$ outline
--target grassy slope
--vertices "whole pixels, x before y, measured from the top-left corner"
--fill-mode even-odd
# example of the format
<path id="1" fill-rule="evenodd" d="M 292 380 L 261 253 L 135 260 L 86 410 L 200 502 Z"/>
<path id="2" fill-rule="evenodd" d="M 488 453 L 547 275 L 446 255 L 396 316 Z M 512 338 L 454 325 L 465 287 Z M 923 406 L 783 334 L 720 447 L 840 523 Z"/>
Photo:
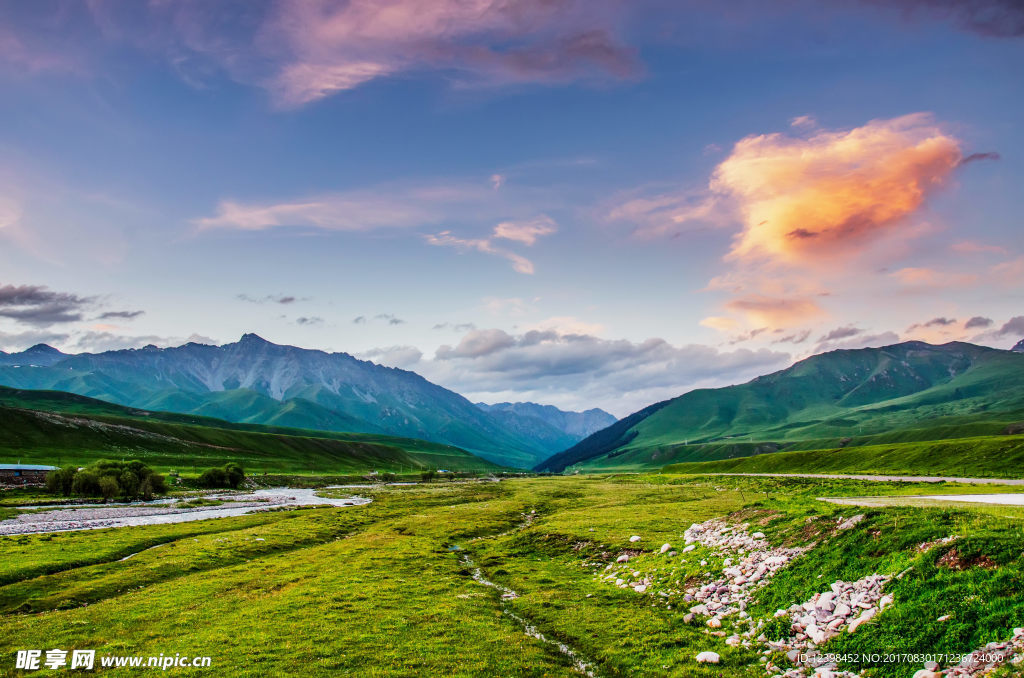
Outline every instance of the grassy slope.
<path id="1" fill-rule="evenodd" d="M 913 574 L 893 586 L 897 603 L 856 635 L 844 634 L 829 642 L 824 651 L 890 652 L 960 652 L 1006 636 L 1024 621 L 1024 509 L 1008 509 L 998 517 L 980 511 L 905 507 L 855 509 L 814 501 L 816 496 L 940 492 L 942 486 L 786 479 L 706 478 L 659 476 L 552 478 L 470 485 L 449 484 L 380 490 L 371 505 L 357 508 L 304 510 L 209 521 L 223 530 L 175 535 L 184 526 L 158 526 L 0 539 L 0 562 L 6 563 L 6 586 L 0 586 L 0 655 L 25 647 L 95 648 L 102 653 L 214 655 L 214 672 L 239 676 L 351 674 L 355 675 L 576 676 L 565 657 L 525 634 L 502 609 L 515 613 L 595 663 L 599 676 L 764 676 L 755 650 L 729 647 L 702 627 L 683 623 L 686 604 L 617 588 L 592 576 L 626 547 L 635 550 L 628 566 L 654 578 L 654 590 L 677 586 L 676 581 L 702 581 L 722 560 L 701 547 L 689 561 L 657 555 L 661 542 L 677 543 L 689 523 L 728 514 L 757 524 L 774 544 L 820 543 L 760 592 L 752 614 L 767 617 L 780 604 L 805 600 L 835 579 L 853 580 L 877 571 L 892 574 L 914 566 Z M 951 570 L 936 562 L 947 546 L 921 554 L 916 544 L 950 534 L 969 535 L 957 545 L 965 557 L 985 555 L 990 566 Z M 495 591 L 473 582 L 464 555 L 483 568 L 484 575 L 521 593 L 503 605 Z M 895 663 L 872 666 L 868 675 L 884 678 L 909 675 L 920 666 Z M 859 510 L 867 517 L 856 529 L 835 533 L 836 518 Z M 722 654 L 723 664 L 713 667 L 694 664 L 693 655 L 707 648 Z M 122 562 L 116 559 L 155 542 L 168 543 Z M 943 612 L 955 615 L 950 624 L 932 622 Z M 177 675 L 208 675 L 208 670 L 176 670 Z M 644 536 L 639 544 L 628 543 L 632 533 Z"/>
<path id="2" fill-rule="evenodd" d="M 741 473 L 850 473 L 957 476 L 1016 478 L 1024 477 L 1024 436 L 1000 436 L 914 443 L 876 445 L 854 448 L 785 452 L 713 461 L 672 464 L 665 467 L 663 472 L 674 473 L 734 472 Z"/>
<path id="3" fill-rule="evenodd" d="M 372 434 L 338 434 L 227 423 L 206 418 L 144 412 L 59 392 L 14 391 L 6 388 L 0 391 L 0 426 L 5 433 L 0 442 L 0 462 L 84 464 L 103 458 L 133 457 L 142 459 L 159 469 L 191 470 L 236 461 L 252 472 L 319 473 L 349 473 L 370 470 L 408 470 L 420 468 L 445 468 L 453 470 L 485 470 L 497 467 L 458 448 L 419 440 Z"/>
<path id="4" fill-rule="evenodd" d="M 588 438 L 553 461 L 570 466 L 582 463 L 582 468 L 651 468 L 677 461 L 696 461 L 776 449 L 809 449 L 836 446 L 842 438 L 850 447 L 885 442 L 922 441 L 998 434 L 1012 424 L 1024 421 L 1024 355 L 961 343 L 937 347 L 918 344 L 903 344 L 883 349 L 838 351 L 809 358 L 787 369 L 738 386 L 697 390 L 661 404 L 635 422 L 616 424 L 621 430 L 607 440 Z M 628 463 L 601 458 L 622 453 L 631 457 Z"/>

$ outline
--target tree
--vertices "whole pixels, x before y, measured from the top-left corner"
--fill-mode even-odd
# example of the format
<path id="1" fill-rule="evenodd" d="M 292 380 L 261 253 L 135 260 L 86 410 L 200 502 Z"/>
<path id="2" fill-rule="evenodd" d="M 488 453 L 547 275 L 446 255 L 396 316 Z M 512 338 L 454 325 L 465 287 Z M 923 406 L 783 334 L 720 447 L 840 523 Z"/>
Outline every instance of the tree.
<path id="1" fill-rule="evenodd" d="M 431 482 L 437 475 L 435 470 L 426 470 L 421 473 L 421 480 L 424 482 Z"/>
<path id="2" fill-rule="evenodd" d="M 86 469 L 75 474 L 72 486 L 72 494 L 79 496 L 99 496 L 102 494 L 100 489 L 99 476 L 92 470 Z"/>
<path id="3" fill-rule="evenodd" d="M 67 496 L 72 493 L 74 479 L 78 469 L 73 466 L 69 466 L 60 469 L 56 469 L 48 473 L 46 477 L 46 485 L 48 490 L 53 493 Z"/>
<path id="4" fill-rule="evenodd" d="M 233 489 L 237 489 L 243 480 L 245 476 L 243 468 L 238 463 L 230 462 L 224 466 L 224 471 L 228 485 Z"/>
<path id="5" fill-rule="evenodd" d="M 139 494 L 141 482 L 137 474 L 130 470 L 126 470 L 118 477 L 118 484 L 125 498 L 129 500 L 136 498 Z"/>
<path id="6" fill-rule="evenodd" d="M 103 497 L 104 501 L 108 501 L 118 495 L 121 491 L 117 481 L 110 475 L 104 475 L 99 478 L 98 482 L 100 493 Z"/>
<path id="7" fill-rule="evenodd" d="M 201 487 L 208 488 L 220 488 L 227 487 L 227 476 L 222 468 L 210 468 L 203 472 L 198 479 L 198 483 Z"/>

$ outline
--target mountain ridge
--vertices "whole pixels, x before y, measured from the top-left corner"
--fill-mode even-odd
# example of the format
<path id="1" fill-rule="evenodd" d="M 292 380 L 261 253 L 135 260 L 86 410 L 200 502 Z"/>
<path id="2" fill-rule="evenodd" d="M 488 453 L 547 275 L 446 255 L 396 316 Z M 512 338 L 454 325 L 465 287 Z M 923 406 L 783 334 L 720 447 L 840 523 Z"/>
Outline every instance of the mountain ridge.
<path id="1" fill-rule="evenodd" d="M 672 461 L 701 461 L 700 454 L 742 455 L 790 449 L 801 440 L 839 441 L 841 445 L 856 444 L 858 437 L 914 431 L 915 436 L 928 436 L 930 431 L 954 438 L 958 427 L 974 431 L 985 426 L 994 429 L 1024 415 L 1024 354 L 955 341 L 937 346 L 921 342 L 905 342 L 879 348 L 845 349 L 810 356 L 782 370 L 737 385 L 714 389 L 698 389 L 650 406 L 536 465 L 537 470 L 558 472 L 579 465 L 605 468 L 661 466 Z"/>
<path id="2" fill-rule="evenodd" d="M 72 355 L 47 353 L 53 361 L 45 365 L 36 359 L 40 351 L 5 356 L 0 367 L 0 384 L 21 388 L 65 391 L 133 407 L 207 415 L 245 423 L 260 423 L 337 431 L 385 433 L 455 445 L 500 465 L 530 467 L 554 451 L 487 414 L 460 395 L 431 382 L 417 373 L 360 360 L 348 354 L 275 344 L 249 332 L 236 342 L 217 346 L 190 342 L 177 347 L 129 349 Z"/>

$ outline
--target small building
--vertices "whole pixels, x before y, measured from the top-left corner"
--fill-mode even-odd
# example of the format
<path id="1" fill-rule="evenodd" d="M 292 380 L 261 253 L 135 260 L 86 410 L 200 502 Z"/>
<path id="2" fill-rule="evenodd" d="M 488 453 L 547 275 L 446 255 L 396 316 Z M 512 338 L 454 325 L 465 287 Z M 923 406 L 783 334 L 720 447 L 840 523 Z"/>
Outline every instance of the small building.
<path id="1" fill-rule="evenodd" d="M 0 464 L 0 485 L 16 486 L 44 485 L 47 473 L 58 468 L 57 466 L 23 464 Z"/>

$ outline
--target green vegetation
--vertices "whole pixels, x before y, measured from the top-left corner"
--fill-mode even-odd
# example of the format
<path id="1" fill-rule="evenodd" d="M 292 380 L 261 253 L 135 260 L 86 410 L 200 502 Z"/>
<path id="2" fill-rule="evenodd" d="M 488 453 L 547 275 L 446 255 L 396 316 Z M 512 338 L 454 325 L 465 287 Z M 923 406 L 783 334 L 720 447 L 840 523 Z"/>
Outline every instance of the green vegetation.
<path id="1" fill-rule="evenodd" d="M 208 469 L 202 473 L 198 479 L 199 486 L 205 488 L 226 488 L 237 489 L 245 477 L 244 470 L 238 464 L 229 462 L 221 468 L 214 468 Z"/>
<path id="2" fill-rule="evenodd" d="M 673 464 L 663 468 L 666 473 L 836 473 L 1013 478 L 1019 478 L 1024 471 L 1024 437 L 1018 435 L 925 442 L 792 452 L 782 452 L 715 461 Z"/>
<path id="3" fill-rule="evenodd" d="M 70 466 L 48 472 L 46 479 L 47 489 L 54 494 L 65 496 L 92 497 L 103 497 L 106 501 L 118 497 L 131 501 L 140 498 L 149 500 L 156 494 L 165 494 L 167 490 L 165 479 L 140 461 L 119 462 L 108 460 L 103 460 L 83 469 Z"/>
<path id="4" fill-rule="evenodd" d="M 911 573 L 887 586 L 896 603 L 855 634 L 842 633 L 823 647 L 828 652 L 961 652 L 1004 638 L 1024 621 L 1024 508 L 1008 508 L 1001 517 L 974 510 L 904 506 L 857 508 L 817 501 L 815 497 L 875 494 L 911 495 L 961 491 L 957 484 L 872 483 L 847 480 L 662 476 L 588 476 L 463 483 L 436 483 L 373 490 L 373 503 L 363 507 L 289 510 L 191 523 L 0 539 L 0 655 L 25 647 L 95 648 L 99 653 L 211 655 L 215 672 L 240 676 L 353 674 L 376 676 L 421 675 L 577 675 L 568 656 L 523 632 L 518 617 L 549 638 L 568 645 L 601 676 L 634 675 L 764 677 L 759 648 L 730 647 L 703 626 L 684 622 L 687 603 L 657 593 L 701 584 L 722 567 L 722 558 L 701 547 L 689 559 L 659 554 L 661 543 L 683 546 L 681 536 L 691 523 L 719 517 L 763 531 L 772 545 L 815 545 L 759 591 L 750 611 L 754 618 L 770 618 L 775 608 L 806 600 L 836 579 L 851 581 L 873 573 Z M 617 587 L 598 576 L 623 552 L 632 553 L 628 566 L 649 575 L 654 583 L 645 595 Z M 881 664 L 854 668 L 876 678 L 911 675 L 920 665 Z M 514 590 L 519 597 L 502 599 L 500 592 L 473 580 L 476 567 L 483 578 Z M 723 656 L 719 666 L 697 665 L 693 656 L 706 649 Z M 853 529 L 836 530 L 840 517 L 865 516 Z M 952 535 L 961 539 L 923 551 L 918 545 Z M 952 614 L 950 624 L 933 622 L 942 614 Z M 179 675 L 205 675 L 198 670 L 178 670 Z"/>
<path id="5" fill-rule="evenodd" d="M 19 460 L 60 465 L 86 466 L 102 459 L 138 458 L 156 470 L 198 474 L 201 469 L 233 462 L 254 473 L 361 474 L 374 469 L 411 472 L 427 468 L 483 471 L 497 469 L 494 465 L 455 447 L 419 440 L 372 434 L 347 434 L 235 424 L 214 419 L 135 410 L 67 393 L 28 391 L 0 388 L 0 462 L 14 462 Z"/>
<path id="6" fill-rule="evenodd" d="M 700 389 L 649 407 L 597 433 L 540 464 L 537 469 L 559 472 L 569 467 L 592 471 L 615 469 L 653 469 L 670 463 L 703 461 L 771 452 L 847 447 L 1000 435 L 1017 431 L 1024 417 L 1024 354 L 956 342 L 939 346 L 910 342 L 877 349 L 840 350 L 807 358 L 787 369 L 735 386 L 716 389 Z"/>

